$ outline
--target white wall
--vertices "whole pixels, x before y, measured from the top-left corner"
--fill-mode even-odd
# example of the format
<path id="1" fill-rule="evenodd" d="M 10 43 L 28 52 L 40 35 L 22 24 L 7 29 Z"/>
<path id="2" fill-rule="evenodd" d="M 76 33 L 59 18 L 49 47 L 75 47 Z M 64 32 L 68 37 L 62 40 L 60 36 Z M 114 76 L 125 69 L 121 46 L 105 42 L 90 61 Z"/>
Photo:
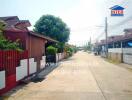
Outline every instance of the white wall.
<path id="1" fill-rule="evenodd" d="M 124 54 L 123 57 L 123 62 L 128 64 L 132 64 L 132 55 L 130 55 Z"/>
<path id="2" fill-rule="evenodd" d="M 33 74 L 33 73 L 37 72 L 37 64 L 34 60 L 34 58 L 30 58 L 29 61 L 29 74 Z"/>
<path id="3" fill-rule="evenodd" d="M 132 48 L 123 48 L 123 62 L 128 64 L 132 64 Z"/>
<path id="4" fill-rule="evenodd" d="M 108 49 L 108 52 L 115 53 L 122 53 L 122 48 L 112 48 Z"/>
<path id="5" fill-rule="evenodd" d="M 64 53 L 61 53 L 61 58 L 64 59 Z"/>
<path id="6" fill-rule="evenodd" d="M 132 54 L 132 48 L 123 48 L 123 53 L 125 53 Z"/>
<path id="7" fill-rule="evenodd" d="M 27 71 L 28 67 L 28 64 L 27 59 L 22 60 L 20 62 L 20 66 L 18 67 L 16 67 L 16 81 L 18 81 L 24 78 L 24 77 L 28 75 L 28 71 L 27 73 L 28 69 Z"/>
<path id="8" fill-rule="evenodd" d="M 46 56 L 43 56 L 41 62 L 39 63 L 41 63 L 40 67 L 42 70 L 45 66 L 46 62 Z"/>
<path id="9" fill-rule="evenodd" d="M 56 56 L 56 60 L 59 61 L 63 59 L 64 59 L 64 53 L 57 53 Z"/>
<path id="10" fill-rule="evenodd" d="M 62 60 L 63 58 L 63 53 L 58 53 L 58 60 Z"/>
<path id="11" fill-rule="evenodd" d="M 56 54 L 56 62 L 58 62 L 59 61 L 58 54 Z"/>
<path id="12" fill-rule="evenodd" d="M 0 71 L 0 89 L 6 88 L 5 87 L 5 71 Z"/>
<path id="13" fill-rule="evenodd" d="M 116 53 L 123 53 L 123 62 L 128 64 L 132 64 L 132 48 L 112 48 L 107 50 L 109 51 L 107 52 Z"/>

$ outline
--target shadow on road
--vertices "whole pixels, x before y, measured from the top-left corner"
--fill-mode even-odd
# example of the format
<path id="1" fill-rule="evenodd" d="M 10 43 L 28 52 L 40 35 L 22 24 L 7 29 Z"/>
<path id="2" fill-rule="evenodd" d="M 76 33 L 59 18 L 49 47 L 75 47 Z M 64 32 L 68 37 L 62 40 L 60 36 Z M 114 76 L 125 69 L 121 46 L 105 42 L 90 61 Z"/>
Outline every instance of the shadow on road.
<path id="1" fill-rule="evenodd" d="M 18 91 L 22 89 L 23 89 L 28 86 L 28 83 L 32 82 L 36 83 L 41 82 L 45 79 L 47 78 L 45 77 L 49 74 L 61 64 L 61 62 L 70 61 L 75 59 L 71 57 L 70 58 L 62 60 L 62 61 L 58 63 L 54 63 L 46 64 L 46 67 L 35 75 L 33 76 L 35 77 L 33 77 L 28 81 L 27 82 L 23 81 L 20 83 L 21 84 L 17 86 L 11 90 L 7 93 L 2 96 L 0 96 L 0 100 L 8 100 L 8 96 L 9 98 L 12 94 L 13 95 Z"/>
<path id="2" fill-rule="evenodd" d="M 33 78 L 32 79 L 31 81 L 35 83 L 43 81 L 45 78 L 46 80 L 46 76 L 59 66 L 61 63 L 62 62 L 68 61 L 72 61 L 75 59 L 73 57 L 69 57 L 71 58 L 63 59 L 61 62 L 57 63 L 53 63 L 47 64 L 45 68 L 43 68 L 45 69 L 40 72 Z"/>
<path id="3" fill-rule="evenodd" d="M 47 64 L 45 68 L 40 72 L 38 74 L 37 73 L 35 77 L 30 80 L 35 83 L 43 81 L 45 78 L 46 80 L 46 76 L 50 73 L 61 64 L 59 63 L 49 63 L 51 64 Z"/>
<path id="4" fill-rule="evenodd" d="M 28 84 L 28 83 L 32 82 L 37 83 L 43 81 L 49 73 L 50 73 L 61 64 L 59 63 L 55 63 L 57 64 L 50 64 L 46 65 L 46 67 L 42 70 L 40 71 L 42 72 L 40 72 L 35 75 L 34 76 L 34 77 L 30 79 L 31 80 L 24 82 L 26 81 L 23 81 L 17 86 L 5 94 L 2 95 L 4 96 L 0 96 L 0 100 L 8 100 L 9 97 L 14 94 L 18 91 L 25 88 Z"/>

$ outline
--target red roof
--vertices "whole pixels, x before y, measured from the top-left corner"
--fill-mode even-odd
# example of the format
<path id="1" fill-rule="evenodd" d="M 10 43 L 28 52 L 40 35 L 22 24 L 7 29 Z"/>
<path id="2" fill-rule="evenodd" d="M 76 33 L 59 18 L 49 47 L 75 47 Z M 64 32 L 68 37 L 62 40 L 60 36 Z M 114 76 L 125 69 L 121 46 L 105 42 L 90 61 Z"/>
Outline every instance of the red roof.
<path id="1" fill-rule="evenodd" d="M 19 18 L 17 16 L 0 17 L 0 20 L 4 21 L 7 25 L 6 25 L 6 29 L 5 30 L 7 30 L 7 31 L 10 30 L 10 31 L 25 31 L 19 28 L 16 28 L 16 26 L 21 24 L 21 25 L 24 25 L 22 26 L 23 27 L 23 29 L 28 27 L 31 26 L 30 22 L 28 20 L 19 20 Z M 24 26 L 24 27 L 23 27 Z"/>
<path id="2" fill-rule="evenodd" d="M 9 20 L 15 20 L 19 21 L 19 18 L 16 16 L 8 16 L 6 17 L 0 17 L 0 20 L 8 21 Z"/>
<path id="3" fill-rule="evenodd" d="M 130 34 L 120 35 L 108 37 L 108 43 L 117 42 L 127 40 L 132 39 L 132 33 Z M 106 44 L 106 40 L 102 40 L 98 43 L 96 44 L 98 45 L 105 45 Z"/>
<path id="4" fill-rule="evenodd" d="M 32 31 L 29 31 L 30 34 L 37 37 L 45 39 L 51 42 L 58 42 L 58 41 L 51 38 L 37 33 Z"/>
<path id="5" fill-rule="evenodd" d="M 53 42 L 58 42 L 58 41 L 46 36 L 36 33 L 32 31 L 30 31 L 26 28 L 32 25 L 30 23 L 28 20 L 18 20 L 20 19 L 16 16 L 10 16 L 8 17 L 0 17 L 0 20 L 3 20 L 7 25 L 5 30 L 4 31 L 20 32 L 26 32 L 34 36 L 45 39 L 48 41 Z"/>

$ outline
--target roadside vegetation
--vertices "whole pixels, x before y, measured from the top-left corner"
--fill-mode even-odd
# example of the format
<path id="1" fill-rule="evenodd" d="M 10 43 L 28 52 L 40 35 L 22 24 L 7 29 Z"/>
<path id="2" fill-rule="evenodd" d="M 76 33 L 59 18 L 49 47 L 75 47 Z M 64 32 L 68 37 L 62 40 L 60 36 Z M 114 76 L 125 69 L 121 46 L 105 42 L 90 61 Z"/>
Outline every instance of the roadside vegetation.
<path id="1" fill-rule="evenodd" d="M 66 24 L 66 23 L 63 22 L 62 19 L 61 19 L 58 17 L 56 17 L 52 15 L 43 15 L 36 23 L 34 26 L 35 27 L 34 30 L 36 32 L 43 35 L 48 36 L 58 41 L 63 43 L 68 42 L 70 33 L 70 30 Z"/>
<path id="2" fill-rule="evenodd" d="M 57 53 L 63 53 L 63 52 L 67 53 L 68 58 L 70 55 L 71 57 L 75 49 L 75 46 L 67 45 L 68 39 L 69 41 L 70 30 L 67 25 L 67 24 L 62 21 L 63 20 L 58 17 L 56 17 L 52 15 L 43 15 L 36 23 L 34 26 L 35 27 L 34 30 L 36 32 L 39 34 L 41 34 L 52 38 L 58 41 L 58 43 L 56 44 L 51 44 L 47 47 L 46 51 L 47 49 L 48 54 L 51 53 L 49 54 L 53 54 L 55 49 L 57 49 Z"/>
<path id="3" fill-rule="evenodd" d="M 56 48 L 52 46 L 48 46 L 46 49 L 47 52 L 46 53 L 50 55 L 55 55 L 57 52 L 57 48 Z"/>

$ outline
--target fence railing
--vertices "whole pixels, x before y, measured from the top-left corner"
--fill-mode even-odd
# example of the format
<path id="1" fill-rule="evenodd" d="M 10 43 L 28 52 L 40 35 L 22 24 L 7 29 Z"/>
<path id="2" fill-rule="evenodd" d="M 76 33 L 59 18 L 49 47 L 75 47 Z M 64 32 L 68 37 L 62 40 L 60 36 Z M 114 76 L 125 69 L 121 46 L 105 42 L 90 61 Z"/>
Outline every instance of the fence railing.
<path id="1" fill-rule="evenodd" d="M 36 58 L 29 58 L 28 55 L 28 51 L 24 51 L 20 52 L 13 50 L 10 50 L 6 51 L 0 51 L 0 95 L 10 90 L 16 86 L 19 82 L 25 78 L 29 77 L 31 75 L 35 74 L 37 71 L 37 69 L 39 66 L 37 66 L 37 63 L 41 63 L 40 64 L 40 68 L 43 69 L 45 67 L 46 61 L 46 56 L 43 56 L 41 61 L 40 59 L 40 62 L 36 62 L 35 59 Z M 56 54 L 57 62 L 63 59 L 65 55 L 63 54 L 65 53 L 59 53 L 61 54 Z"/>
<path id="2" fill-rule="evenodd" d="M 11 89 L 17 85 L 16 74 L 16 68 L 20 65 L 20 61 L 23 59 L 28 59 L 28 51 L 24 51 L 20 52 L 13 50 L 9 50 L 7 51 L 0 51 L 0 78 L 1 76 L 0 83 L 1 81 L 0 86 L 0 94 L 4 93 Z"/>
<path id="3" fill-rule="evenodd" d="M 9 75 L 15 73 L 15 70 L 17 66 L 19 66 L 21 58 L 22 59 L 27 59 L 28 57 L 28 51 L 24 51 L 20 52 L 13 50 L 9 50 L 7 51 L 0 51 L 0 71 L 5 70 L 6 71 L 6 75 Z"/>

